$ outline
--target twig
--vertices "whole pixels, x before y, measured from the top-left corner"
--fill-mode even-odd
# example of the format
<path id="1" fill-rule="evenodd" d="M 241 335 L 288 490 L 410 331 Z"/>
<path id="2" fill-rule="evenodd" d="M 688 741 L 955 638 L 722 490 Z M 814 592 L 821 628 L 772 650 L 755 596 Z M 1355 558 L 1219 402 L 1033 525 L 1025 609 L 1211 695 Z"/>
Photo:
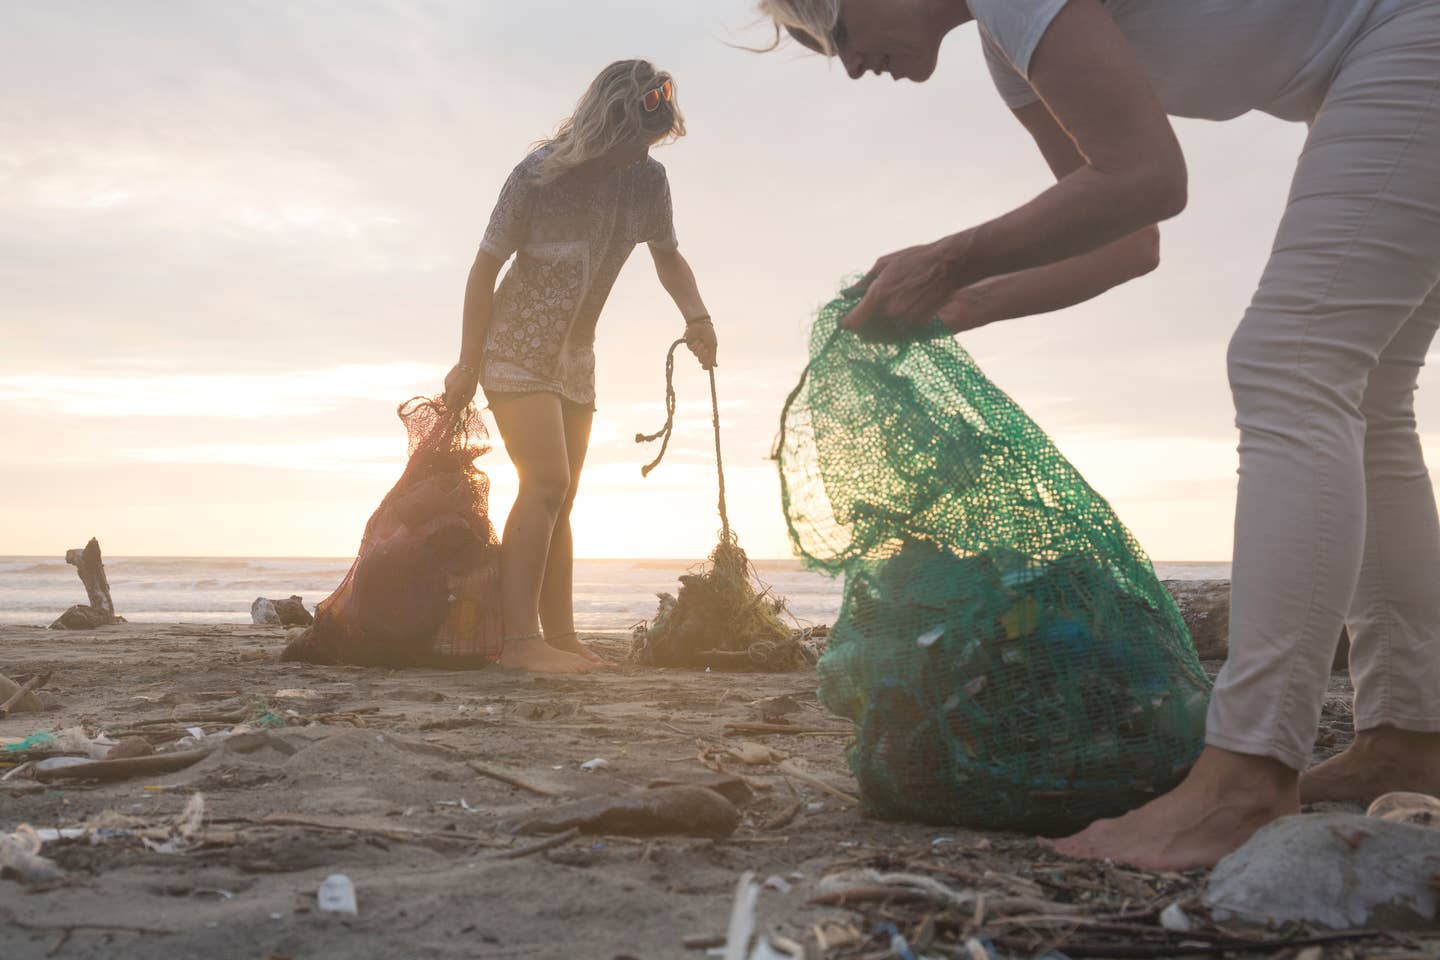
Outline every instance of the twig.
<path id="1" fill-rule="evenodd" d="M 568 830 L 539 842 L 526 846 L 506 851 L 493 855 L 490 859 L 499 860 L 511 860 L 525 857 L 564 845 L 579 835 L 580 831 L 578 827 L 573 827 Z"/>
<path id="2" fill-rule="evenodd" d="M 0 718 L 8 717 L 26 695 L 43 687 L 49 678 L 50 674 L 33 676 L 17 689 L 17 691 L 0 706 Z"/>
<path id="3" fill-rule="evenodd" d="M 1144 944 L 1114 944 L 1063 942 L 1053 946 L 1069 956 L 1080 958 L 1115 958 L 1119 960 L 1141 960 L 1198 955 L 1221 955 L 1241 951 L 1271 952 L 1292 948 L 1374 938 L 1378 936 L 1377 931 L 1355 931 L 1288 939 L 1252 940 L 1237 938 L 1226 942 L 1201 945 L 1187 942 L 1148 945 Z M 995 937 L 994 944 L 1004 949 L 1031 952 L 1034 945 L 1013 937 Z"/>
<path id="4" fill-rule="evenodd" d="M 506 784 L 524 791 L 543 797 L 555 797 L 555 793 L 522 780 L 516 777 L 482 765 L 474 761 L 466 761 L 466 765 L 476 773 L 480 775 Z"/>
<path id="5" fill-rule="evenodd" d="M 727 734 L 733 733 L 754 735 L 775 734 L 802 736 L 836 736 L 849 737 L 854 735 L 853 730 L 839 730 L 831 728 L 803 728 L 780 724 L 741 722 L 725 723 L 724 729 Z"/>
<path id="6" fill-rule="evenodd" d="M 428 831 L 373 825 L 368 823 L 337 817 L 309 816 L 292 814 L 272 813 L 264 816 L 258 822 L 265 825 L 295 826 L 333 832 L 351 833 L 399 842 L 413 842 L 427 844 L 432 842 L 457 843 L 470 843 L 483 846 L 496 847 L 502 846 L 501 842 L 480 836 L 449 831 Z"/>
<path id="7" fill-rule="evenodd" d="M 859 804 L 858 798 L 847 793 L 800 769 L 790 761 L 786 761 L 779 764 L 779 769 L 785 774 L 832 795 L 855 805 Z"/>

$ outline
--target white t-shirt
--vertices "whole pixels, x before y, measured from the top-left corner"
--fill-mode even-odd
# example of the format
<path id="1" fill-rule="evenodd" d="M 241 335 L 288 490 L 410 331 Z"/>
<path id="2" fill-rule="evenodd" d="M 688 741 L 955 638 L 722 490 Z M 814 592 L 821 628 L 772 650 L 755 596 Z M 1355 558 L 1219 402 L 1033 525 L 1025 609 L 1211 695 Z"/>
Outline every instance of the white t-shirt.
<path id="1" fill-rule="evenodd" d="M 1344 53 L 1370 22 L 1373 14 L 1435 0 L 1104 0 L 1104 4 L 1133 48 L 1169 114 L 1216 120 L 1229 119 L 1257 109 L 1287 120 L 1308 121 L 1316 114 Z M 989 70 L 1002 97 L 1012 109 L 1038 100 L 1027 79 L 1031 58 L 1044 33 L 1068 0 L 967 0 L 980 29 Z"/>

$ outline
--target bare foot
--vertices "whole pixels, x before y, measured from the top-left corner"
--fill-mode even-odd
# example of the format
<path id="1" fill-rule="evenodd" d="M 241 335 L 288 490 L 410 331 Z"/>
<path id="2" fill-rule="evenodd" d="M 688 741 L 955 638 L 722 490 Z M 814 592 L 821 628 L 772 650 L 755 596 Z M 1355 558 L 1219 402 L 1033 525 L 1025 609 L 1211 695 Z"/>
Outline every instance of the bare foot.
<path id="1" fill-rule="evenodd" d="M 602 657 L 584 644 L 580 642 L 578 633 L 570 633 L 546 638 L 546 642 L 555 649 L 580 656 L 597 668 L 606 669 L 614 668 L 618 665 Z"/>
<path id="2" fill-rule="evenodd" d="M 1299 812 L 1297 773 L 1274 759 L 1235 753 L 1207 746 L 1186 779 L 1169 793 L 1117 819 L 1098 821 L 1080 833 L 1051 844 L 1062 855 L 1083 859 L 1105 859 L 1146 869 L 1163 871 L 1210 867 L 1245 843 L 1254 832 L 1279 817 Z"/>
<path id="3" fill-rule="evenodd" d="M 1329 801 L 1347 802 L 1367 805 L 1385 793 L 1404 791 L 1440 796 L 1440 734 L 1409 731 L 1385 726 L 1358 732 L 1352 745 L 1340 754 L 1306 771 L 1300 778 L 1300 798 L 1302 803 Z"/>
<path id="4" fill-rule="evenodd" d="M 553 648 L 538 637 L 523 639 L 507 639 L 497 664 L 500 668 L 545 673 L 577 674 L 590 672 L 594 667 L 584 658 L 578 655 Z"/>

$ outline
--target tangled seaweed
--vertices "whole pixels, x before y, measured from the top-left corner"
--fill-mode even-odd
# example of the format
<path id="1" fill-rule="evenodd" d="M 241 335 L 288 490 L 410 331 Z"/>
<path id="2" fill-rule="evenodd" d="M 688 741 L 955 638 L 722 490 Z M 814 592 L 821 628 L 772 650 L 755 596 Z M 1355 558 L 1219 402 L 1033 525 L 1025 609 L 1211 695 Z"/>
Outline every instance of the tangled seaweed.
<path id="1" fill-rule="evenodd" d="M 797 634 L 781 620 L 786 601 L 771 595 L 733 535 L 722 539 L 700 569 L 681 576 L 678 597 L 662 592 L 654 622 L 638 631 L 631 659 L 645 665 L 740 670 L 783 671 L 796 669 L 810 662 Z"/>

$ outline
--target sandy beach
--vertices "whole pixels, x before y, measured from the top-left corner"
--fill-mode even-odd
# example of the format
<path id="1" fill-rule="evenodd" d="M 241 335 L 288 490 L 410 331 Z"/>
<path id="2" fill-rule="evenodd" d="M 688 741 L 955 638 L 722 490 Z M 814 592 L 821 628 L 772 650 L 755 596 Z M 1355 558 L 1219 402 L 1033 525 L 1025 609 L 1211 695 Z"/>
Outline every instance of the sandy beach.
<path id="1" fill-rule="evenodd" d="M 170 744 L 200 725 L 211 738 L 247 720 L 268 717 L 255 733 L 223 740 L 209 756 L 184 771 L 105 784 L 36 783 L 18 775 L 0 784 L 0 828 L 91 826 L 90 836 L 45 845 L 67 877 L 48 889 L 29 891 L 13 880 L 0 881 L 0 954 L 10 960 L 34 958 L 297 958 L 702 957 L 686 944 L 724 936 L 737 881 L 745 871 L 777 878 L 759 899 L 761 927 L 806 946 L 808 957 L 887 957 L 871 930 L 889 914 L 909 936 L 907 911 L 862 903 L 863 912 L 812 904 L 822 877 L 856 867 L 925 872 L 954 885 L 1063 905 L 1082 914 L 1132 914 L 1193 896 L 1203 876 L 1149 876 L 1129 869 L 1059 862 L 1031 838 L 870 821 L 841 796 L 857 789 L 844 762 L 845 726 L 816 704 L 813 674 L 698 673 L 631 666 L 583 678 L 322 667 L 277 662 L 284 631 L 272 627 L 128 624 L 87 634 L 0 627 L 0 663 L 9 677 L 48 673 L 47 711 L 0 719 L 0 738 L 73 727 Z M 571 799 L 714 775 L 718 769 L 746 778 L 754 798 L 741 808 L 742 824 L 729 838 L 581 836 L 534 854 L 504 859 L 538 841 L 505 832 L 508 821 Z M 1035 938 L 982 911 L 974 931 L 1029 956 L 1074 939 L 1078 928 L 1048 930 Z M 205 825 L 189 850 L 161 853 L 133 834 L 163 837 L 194 794 L 203 794 Z M 1319 756 L 1341 748 L 1349 738 L 1347 682 L 1336 673 Z M 357 893 L 357 916 L 320 913 L 315 891 L 334 872 L 350 876 Z M 744 763 L 745 743 L 760 743 L 802 767 Z M 595 642 L 611 658 L 622 659 L 629 641 L 616 633 Z M 745 727 L 778 719 L 808 733 L 776 734 Z M 779 719 L 764 700 L 786 696 L 798 709 Z M 816 929 L 834 944 L 855 930 L 864 940 L 819 951 Z M 477 773 L 475 765 L 527 783 L 534 793 Z M 1335 945 L 1324 956 L 1370 956 L 1363 946 Z M 607 762 L 591 773 L 580 765 L 597 758 Z"/>

